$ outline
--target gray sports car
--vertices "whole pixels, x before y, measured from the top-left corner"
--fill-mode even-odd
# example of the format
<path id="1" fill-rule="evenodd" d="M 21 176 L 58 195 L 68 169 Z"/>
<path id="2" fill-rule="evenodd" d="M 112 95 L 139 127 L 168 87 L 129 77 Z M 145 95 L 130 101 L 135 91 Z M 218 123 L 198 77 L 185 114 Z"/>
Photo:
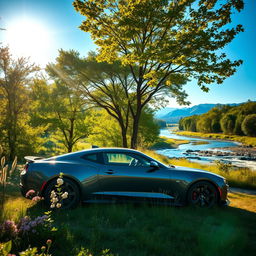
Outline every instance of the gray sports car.
<path id="1" fill-rule="evenodd" d="M 56 190 L 56 180 L 62 172 L 64 182 L 61 188 L 63 192 L 68 192 L 68 197 L 62 201 L 62 208 L 72 208 L 78 205 L 80 201 L 116 200 L 120 199 L 124 200 L 141 201 L 150 200 L 178 205 L 190 204 L 202 207 L 210 207 L 216 204 L 227 205 L 228 203 L 227 195 L 228 187 L 226 180 L 220 176 L 206 171 L 184 167 L 168 166 L 136 150 L 117 148 L 95 148 L 44 159 L 35 157 L 25 157 L 27 162 L 21 174 L 21 178 L 20 185 L 22 194 L 25 196 L 28 191 L 32 189 L 45 198 L 45 201 L 49 206 L 51 202 L 51 193 Z"/>

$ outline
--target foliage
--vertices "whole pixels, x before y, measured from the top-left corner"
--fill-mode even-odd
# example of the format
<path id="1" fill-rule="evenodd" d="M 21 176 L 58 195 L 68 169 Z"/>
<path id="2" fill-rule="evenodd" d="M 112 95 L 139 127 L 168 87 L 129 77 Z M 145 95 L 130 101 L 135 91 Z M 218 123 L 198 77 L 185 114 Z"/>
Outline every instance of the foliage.
<path id="1" fill-rule="evenodd" d="M 29 149 L 38 145 L 41 141 L 37 137 L 42 131 L 40 125 L 32 130 L 29 124 L 30 120 L 28 113 L 30 104 L 29 93 L 29 85 L 32 79 L 32 74 L 39 70 L 34 64 L 30 64 L 28 58 L 22 58 L 14 59 L 10 53 L 8 47 L 0 47 L 0 103 L 1 107 L 0 112 L 0 142 L 8 151 L 11 160 L 13 160 L 18 151 L 20 153 L 26 151 L 29 153 Z M 33 141 L 33 144 L 30 142 Z"/>
<path id="2" fill-rule="evenodd" d="M 85 118 L 87 114 L 84 101 L 79 94 L 64 84 L 60 83 L 47 84 L 46 80 L 35 80 L 32 87 L 32 99 L 34 103 L 33 113 L 31 113 L 31 122 L 34 127 L 36 127 L 40 124 L 47 126 L 47 133 L 46 138 L 48 142 L 44 145 L 49 148 L 56 146 L 65 147 L 66 152 L 71 152 L 76 144 L 88 136 L 88 128 L 85 122 Z M 52 146 L 50 142 L 52 142 Z"/>
<path id="3" fill-rule="evenodd" d="M 249 102 L 236 106 L 231 107 L 227 105 L 214 107 L 206 113 L 198 116 L 185 117 L 179 120 L 179 129 L 193 132 L 210 133 L 217 133 L 222 132 L 229 135 L 239 135 L 256 136 L 255 132 L 255 121 L 254 116 L 256 112 L 256 102 Z M 251 120 L 250 122 L 247 120 Z"/>
<path id="4" fill-rule="evenodd" d="M 1 212 L 2 212 L 4 205 L 6 196 L 5 191 L 6 193 L 6 185 L 8 180 L 12 175 L 15 169 L 16 169 L 17 161 L 17 157 L 15 157 L 10 169 L 9 168 L 8 164 L 6 164 L 6 160 L 5 156 L 2 156 L 3 150 L 2 146 L 0 144 L 0 156 L 1 160 L 0 167 L 0 192 L 1 198 L 0 196 L 1 201 L 0 202 L 0 206 Z"/>
<path id="5" fill-rule="evenodd" d="M 218 139 L 229 140 L 239 142 L 250 147 L 255 147 L 256 145 L 256 138 L 254 137 L 243 136 L 233 135 L 226 135 L 222 133 L 204 133 L 185 131 L 181 131 L 179 132 L 175 132 L 179 135 L 189 136 L 194 137 L 200 137 L 214 139 L 220 140 Z"/>
<path id="6" fill-rule="evenodd" d="M 166 125 L 166 121 L 160 119 L 156 119 L 156 121 L 160 128 L 166 128 L 167 124 Z"/>
<path id="7" fill-rule="evenodd" d="M 119 147 L 123 146 L 121 133 L 120 128 L 117 121 L 113 118 L 104 110 L 100 110 L 94 109 L 96 110 L 91 110 L 86 120 L 87 123 L 92 124 L 90 130 L 90 134 L 87 141 L 93 145 L 96 145 L 102 147 L 113 147 L 111 146 Z M 154 142 L 158 140 L 159 131 L 159 127 L 153 118 L 153 112 L 149 109 L 145 109 L 147 110 L 143 111 L 140 125 L 139 129 L 138 140 L 139 144 L 143 147 L 151 146 Z M 131 136 L 132 131 L 129 128 L 126 137 L 128 140 Z"/>
<path id="8" fill-rule="evenodd" d="M 241 61 L 231 61 L 219 50 L 232 41 L 239 32 L 243 31 L 242 25 L 238 25 L 234 28 L 227 26 L 231 21 L 231 16 L 234 11 L 240 12 L 243 8 L 243 0 L 230 1 L 226 0 L 220 4 L 219 1 L 199 1 L 194 0 L 184 1 L 169 1 L 157 0 L 139 1 L 127 0 L 121 1 L 113 0 L 109 1 L 101 0 L 75 0 L 73 4 L 76 10 L 86 17 L 79 29 L 90 33 L 99 50 L 98 61 L 112 63 L 119 61 L 124 66 L 129 67 L 135 84 L 135 104 L 129 106 L 133 119 L 133 131 L 131 139 L 131 147 L 136 148 L 140 117 L 142 110 L 148 103 L 159 102 L 168 95 L 176 97 L 178 103 L 185 103 L 186 94 L 181 87 L 191 78 L 196 79 L 201 89 L 208 91 L 207 85 L 215 82 L 219 84 L 226 78 L 234 74 Z"/>
<path id="9" fill-rule="evenodd" d="M 20 256 L 52 256 L 49 254 L 49 250 L 51 245 L 51 240 L 47 240 L 46 245 L 41 247 L 41 253 L 39 253 L 37 248 L 36 247 L 32 248 L 29 247 L 28 249 L 24 251 L 19 253 Z M 9 241 L 4 243 L 0 243 L 0 256 L 17 256 L 14 254 L 10 254 L 12 247 L 12 240 Z"/>
<path id="10" fill-rule="evenodd" d="M 219 160 L 215 160 L 214 162 L 217 166 L 220 171 L 226 173 L 227 175 L 232 168 L 232 164 L 230 163 L 226 163 Z"/>
<path id="11" fill-rule="evenodd" d="M 245 135 L 250 136 L 256 137 L 256 114 L 252 114 L 250 115 L 249 115 L 245 117 L 243 122 L 242 123 L 242 131 L 243 131 Z"/>
<path id="12" fill-rule="evenodd" d="M 157 141 L 149 148 L 154 150 L 159 149 L 173 149 L 178 147 L 179 145 L 189 143 L 189 141 L 187 140 L 183 140 L 167 138 L 168 137 L 160 136 Z"/>
<path id="13" fill-rule="evenodd" d="M 77 90 L 81 93 L 81 97 L 92 107 L 104 109 L 110 116 L 116 120 L 120 128 L 120 133 L 122 137 L 122 147 L 128 147 L 127 135 L 130 116 L 129 104 L 133 104 L 133 94 L 130 98 L 128 96 L 133 88 L 133 81 L 130 72 L 127 67 L 122 67 L 118 61 L 112 64 L 105 63 L 98 63 L 95 58 L 95 53 L 91 52 L 87 58 L 81 58 L 77 52 L 73 51 L 67 51 L 61 50 L 55 64 L 48 65 L 47 70 L 49 74 L 55 81 L 64 83 L 65 85 L 73 90 Z"/>

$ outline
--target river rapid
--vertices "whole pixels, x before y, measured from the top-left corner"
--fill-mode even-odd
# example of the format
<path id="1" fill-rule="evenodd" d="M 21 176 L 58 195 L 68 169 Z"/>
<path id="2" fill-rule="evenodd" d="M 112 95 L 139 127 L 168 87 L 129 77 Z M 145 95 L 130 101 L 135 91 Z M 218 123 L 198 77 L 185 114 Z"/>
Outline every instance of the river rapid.
<path id="1" fill-rule="evenodd" d="M 181 136 L 174 133 L 169 129 L 160 129 L 160 136 L 164 136 L 170 138 L 176 139 L 189 140 L 190 142 L 186 144 L 183 144 L 174 149 L 160 149 L 155 151 L 158 153 L 167 156 L 171 158 L 187 158 L 192 161 L 210 164 L 217 160 L 230 163 L 235 166 L 240 167 L 247 167 L 251 169 L 256 170 L 256 161 L 241 160 L 239 156 L 234 155 L 230 156 L 220 156 L 214 155 L 214 152 L 220 151 L 224 152 L 230 151 L 230 148 L 237 147 L 241 145 L 240 143 L 236 142 L 219 140 L 199 138 L 194 138 L 185 136 Z M 198 152 L 201 151 L 207 151 L 212 152 L 213 150 L 213 155 L 209 154 L 210 155 L 199 155 Z"/>

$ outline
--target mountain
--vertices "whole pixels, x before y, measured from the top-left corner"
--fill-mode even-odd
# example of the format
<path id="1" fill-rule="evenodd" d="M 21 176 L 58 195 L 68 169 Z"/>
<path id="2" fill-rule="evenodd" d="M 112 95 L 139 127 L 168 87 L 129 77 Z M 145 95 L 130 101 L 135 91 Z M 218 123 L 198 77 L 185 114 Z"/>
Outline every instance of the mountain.
<path id="1" fill-rule="evenodd" d="M 159 119 L 163 119 L 161 118 L 166 115 L 172 111 L 177 109 L 176 108 L 166 107 L 164 108 L 163 108 L 155 112 L 155 118 Z"/>
<path id="2" fill-rule="evenodd" d="M 192 107 L 180 108 L 170 108 L 168 107 L 160 110 L 156 112 L 155 116 L 158 120 L 159 119 L 166 121 L 168 123 L 178 123 L 181 118 L 194 115 L 199 115 L 203 114 L 207 112 L 214 107 L 218 105 L 223 105 L 236 106 L 244 103 L 240 103 L 222 104 L 216 103 L 218 104 L 202 104 L 196 105 Z M 167 111 L 170 110 L 169 112 Z"/>
<path id="3" fill-rule="evenodd" d="M 193 115 L 200 115 L 209 111 L 209 110 L 217 105 L 221 105 L 219 104 L 200 104 L 189 108 L 185 108 L 175 109 L 172 110 L 166 114 L 159 117 L 157 117 L 170 123 L 174 122 L 178 122 L 181 118 Z"/>

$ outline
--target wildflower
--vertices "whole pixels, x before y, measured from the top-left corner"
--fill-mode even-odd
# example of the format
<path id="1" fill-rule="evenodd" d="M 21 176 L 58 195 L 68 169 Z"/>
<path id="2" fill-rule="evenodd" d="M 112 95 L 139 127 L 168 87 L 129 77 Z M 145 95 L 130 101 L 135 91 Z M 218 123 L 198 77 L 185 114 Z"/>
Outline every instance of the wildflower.
<path id="1" fill-rule="evenodd" d="M 61 186 L 61 184 L 62 186 L 64 182 L 62 178 L 58 178 L 57 181 L 57 185 Z"/>
<path id="2" fill-rule="evenodd" d="M 59 204 L 58 202 L 56 205 L 57 208 L 60 208 L 61 206 L 60 202 Z"/>
<path id="3" fill-rule="evenodd" d="M 14 221 L 8 220 L 6 220 L 0 227 L 0 233 L 4 233 L 10 236 L 10 237 L 14 237 L 18 234 L 18 230 L 17 226 Z"/>
<path id="4" fill-rule="evenodd" d="M 50 206 L 50 208 L 55 208 L 55 204 L 52 203 Z"/>
<path id="5" fill-rule="evenodd" d="M 48 245 L 52 244 L 52 240 L 50 239 L 49 238 L 46 242 L 47 246 Z"/>
<path id="6" fill-rule="evenodd" d="M 55 204 L 56 203 L 58 202 L 58 198 L 56 197 L 55 197 L 51 199 L 51 202 Z"/>
<path id="7" fill-rule="evenodd" d="M 35 193 L 35 191 L 31 189 L 32 190 L 29 190 L 26 194 L 26 198 L 28 198 L 32 197 Z"/>
<path id="8" fill-rule="evenodd" d="M 32 198 L 32 201 L 37 202 L 41 201 L 43 199 L 39 196 L 36 196 Z"/>
<path id="9" fill-rule="evenodd" d="M 64 199 L 68 198 L 68 192 L 64 192 L 61 196 L 63 200 Z"/>
<path id="10" fill-rule="evenodd" d="M 41 250 L 43 253 L 46 249 L 46 247 L 44 246 L 43 247 L 42 245 Z"/>
<path id="11" fill-rule="evenodd" d="M 52 198 L 56 197 L 56 192 L 55 191 L 51 191 L 51 193 L 50 197 Z"/>

